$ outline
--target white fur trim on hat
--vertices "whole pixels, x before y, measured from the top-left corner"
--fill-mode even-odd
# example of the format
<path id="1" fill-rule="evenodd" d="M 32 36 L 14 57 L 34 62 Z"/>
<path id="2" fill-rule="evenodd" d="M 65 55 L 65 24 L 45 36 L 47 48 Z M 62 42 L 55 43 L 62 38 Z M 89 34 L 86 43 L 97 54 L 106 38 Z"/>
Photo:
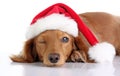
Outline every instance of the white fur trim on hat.
<path id="1" fill-rule="evenodd" d="M 78 36 L 78 30 L 77 23 L 72 19 L 63 15 L 59 14 L 51 14 L 51 15 L 41 18 L 36 21 L 36 23 L 35 23 L 30 26 L 29 27 L 26 34 L 26 38 L 29 39 L 30 39 L 47 30 L 60 30 L 69 34 L 75 37 Z"/>
<path id="2" fill-rule="evenodd" d="M 95 62 L 102 63 L 106 62 L 110 62 L 110 64 L 113 60 L 115 55 L 115 50 L 114 46 L 109 43 L 105 42 L 101 42 L 103 43 L 99 43 L 90 48 L 89 49 L 88 53 L 90 58 L 93 60 L 95 60 Z"/>

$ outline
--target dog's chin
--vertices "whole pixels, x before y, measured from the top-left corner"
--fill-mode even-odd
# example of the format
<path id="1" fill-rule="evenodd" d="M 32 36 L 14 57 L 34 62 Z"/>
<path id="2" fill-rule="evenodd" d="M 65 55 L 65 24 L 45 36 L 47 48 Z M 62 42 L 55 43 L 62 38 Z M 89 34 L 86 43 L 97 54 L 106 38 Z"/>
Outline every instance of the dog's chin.
<path id="1" fill-rule="evenodd" d="M 42 63 L 46 66 L 51 67 L 59 67 L 65 64 L 65 62 L 63 63 Z"/>
<path id="2" fill-rule="evenodd" d="M 48 65 L 50 64 L 45 64 L 45 66 L 50 67 L 59 67 L 63 65 L 64 64 L 52 64 Z"/>

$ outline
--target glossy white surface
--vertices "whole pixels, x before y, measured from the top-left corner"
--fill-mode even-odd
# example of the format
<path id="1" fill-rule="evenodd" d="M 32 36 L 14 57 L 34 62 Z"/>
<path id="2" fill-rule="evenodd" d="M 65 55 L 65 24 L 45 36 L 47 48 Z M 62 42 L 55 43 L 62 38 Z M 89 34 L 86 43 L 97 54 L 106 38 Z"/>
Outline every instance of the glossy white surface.
<path id="1" fill-rule="evenodd" d="M 0 62 L 0 68 L 1 76 L 42 76 L 40 75 L 45 76 L 120 76 L 120 57 L 116 57 L 114 60 L 113 64 L 106 63 L 106 64 L 90 63 L 67 63 L 64 65 L 60 67 L 47 67 L 42 65 L 44 64 L 37 62 L 39 63 L 16 63 L 12 62 L 7 58 L 1 59 L 5 61 Z"/>

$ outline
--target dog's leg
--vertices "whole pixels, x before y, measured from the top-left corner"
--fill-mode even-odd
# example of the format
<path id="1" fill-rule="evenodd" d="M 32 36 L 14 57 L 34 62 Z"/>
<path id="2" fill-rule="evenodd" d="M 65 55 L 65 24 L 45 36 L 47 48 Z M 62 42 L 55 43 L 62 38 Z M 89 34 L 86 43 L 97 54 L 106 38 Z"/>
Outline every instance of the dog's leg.
<path id="1" fill-rule="evenodd" d="M 74 50 L 71 55 L 71 57 L 70 55 L 71 61 L 76 62 L 87 62 L 87 57 L 84 51 Z"/>

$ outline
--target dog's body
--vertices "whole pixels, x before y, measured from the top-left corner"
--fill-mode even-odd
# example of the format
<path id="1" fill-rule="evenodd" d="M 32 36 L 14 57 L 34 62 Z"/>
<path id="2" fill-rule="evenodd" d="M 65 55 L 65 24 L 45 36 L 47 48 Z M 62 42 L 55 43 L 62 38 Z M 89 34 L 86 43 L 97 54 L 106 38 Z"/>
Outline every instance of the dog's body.
<path id="1" fill-rule="evenodd" d="M 26 42 L 24 49 L 20 55 L 11 57 L 12 60 L 18 62 L 28 62 L 43 61 L 43 63 L 49 66 L 58 65 L 56 66 L 64 64 L 66 60 L 75 61 L 80 61 L 82 60 L 84 62 L 94 62 L 94 60 L 90 60 L 88 53 L 88 50 L 91 46 L 82 34 L 83 33 L 79 32 L 79 36 L 75 38 L 72 36 L 64 32 L 57 30 L 48 30 L 44 32 L 35 37 L 34 38 L 27 41 Z M 101 12 L 95 12 L 93 13 L 86 13 L 80 14 L 80 17 L 82 20 L 92 32 L 98 40 L 99 42 L 103 42 L 105 41 L 110 43 L 113 44 L 116 50 L 117 55 L 120 55 L 120 34 L 119 36 L 120 30 L 120 18 L 117 16 L 113 16 L 113 15 Z"/>
<path id="2" fill-rule="evenodd" d="M 120 48 L 120 17 L 111 15 L 112 14 L 109 14 L 101 12 L 97 12 L 93 13 L 88 13 L 80 14 L 80 16 L 84 22 L 88 27 L 94 34 L 98 40 L 99 42 L 103 42 L 105 41 L 110 43 L 113 44 L 117 51 L 117 54 L 120 54 L 120 50 L 119 52 Z M 84 41 L 85 47 L 87 44 L 85 43 L 88 43 Z M 80 35 L 79 36 L 82 38 Z M 89 47 L 88 45 L 87 47 Z"/>

